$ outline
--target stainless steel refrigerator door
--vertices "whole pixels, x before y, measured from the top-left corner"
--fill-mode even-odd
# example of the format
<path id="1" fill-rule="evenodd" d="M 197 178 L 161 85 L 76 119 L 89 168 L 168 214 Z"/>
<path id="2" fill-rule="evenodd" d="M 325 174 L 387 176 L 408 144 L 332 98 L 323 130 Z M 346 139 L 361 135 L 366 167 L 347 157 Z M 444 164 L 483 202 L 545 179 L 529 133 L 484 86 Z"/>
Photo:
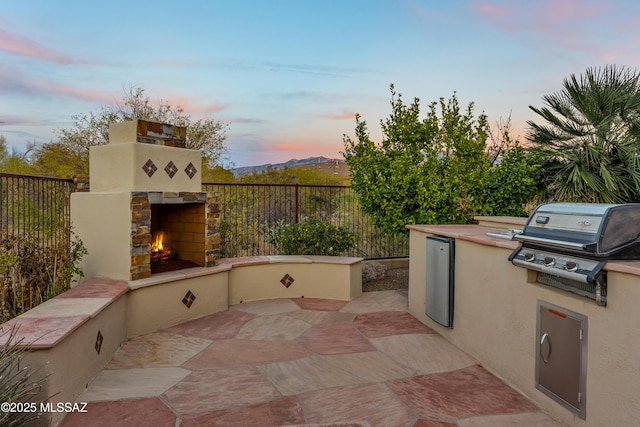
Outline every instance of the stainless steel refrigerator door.
<path id="1" fill-rule="evenodd" d="M 435 321 L 444 326 L 451 328 L 453 327 L 453 301 L 454 279 L 454 245 L 455 241 L 453 238 L 434 236 L 428 236 L 426 243 L 426 301 L 425 314 Z"/>

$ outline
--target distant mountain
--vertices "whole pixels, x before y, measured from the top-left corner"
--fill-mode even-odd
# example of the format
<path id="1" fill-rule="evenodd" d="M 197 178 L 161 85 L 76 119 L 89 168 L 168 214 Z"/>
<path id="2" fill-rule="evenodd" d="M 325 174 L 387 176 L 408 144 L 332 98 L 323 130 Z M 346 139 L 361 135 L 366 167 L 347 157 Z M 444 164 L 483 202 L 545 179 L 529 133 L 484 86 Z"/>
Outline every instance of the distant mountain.
<path id="1" fill-rule="evenodd" d="M 299 159 L 292 159 L 284 163 L 268 164 L 253 166 L 249 166 L 232 169 L 233 175 L 237 177 L 267 170 L 270 168 L 275 169 L 280 169 L 303 166 L 323 164 L 329 164 L 344 163 L 344 159 L 334 159 L 323 157 L 309 157 L 311 158 Z"/>

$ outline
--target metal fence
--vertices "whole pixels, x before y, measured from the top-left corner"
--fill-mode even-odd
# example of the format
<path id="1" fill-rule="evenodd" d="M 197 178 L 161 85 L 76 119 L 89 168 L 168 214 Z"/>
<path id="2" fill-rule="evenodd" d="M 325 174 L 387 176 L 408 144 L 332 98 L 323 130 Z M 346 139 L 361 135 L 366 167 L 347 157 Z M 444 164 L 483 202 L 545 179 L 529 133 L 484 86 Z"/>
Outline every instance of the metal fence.
<path id="1" fill-rule="evenodd" d="M 12 236 L 21 236 L 28 235 L 36 239 L 43 247 L 70 248 L 70 229 L 69 198 L 74 186 L 73 180 L 56 178 L 0 173 L 0 241 Z"/>
<path id="2" fill-rule="evenodd" d="M 320 219 L 346 228 L 357 235 L 357 246 L 347 254 L 370 259 L 408 256 L 408 236 L 386 236 L 373 226 L 371 219 L 362 213 L 352 189 L 347 186 L 203 183 L 203 191 L 218 192 L 221 211 L 222 252 L 224 257 L 276 255 L 276 248 L 265 240 L 264 227 L 295 223 L 304 219 Z M 69 199 L 76 186 L 72 179 L 65 179 L 0 173 L 0 241 L 12 236 L 28 234 L 35 237 L 46 247 L 69 248 L 71 239 L 70 230 Z"/>
<path id="3" fill-rule="evenodd" d="M 346 228 L 357 235 L 357 246 L 347 254 L 369 259 L 399 257 L 408 257 L 408 237 L 404 235 L 394 237 L 385 235 L 373 225 L 369 216 L 363 214 L 352 189 L 346 186 L 259 184 L 237 184 L 203 183 L 203 191 L 218 192 L 221 211 L 221 222 L 222 252 L 224 257 L 271 255 L 276 254 L 276 248 L 265 240 L 265 228 L 294 223 L 304 219 L 317 219 L 327 221 Z"/>

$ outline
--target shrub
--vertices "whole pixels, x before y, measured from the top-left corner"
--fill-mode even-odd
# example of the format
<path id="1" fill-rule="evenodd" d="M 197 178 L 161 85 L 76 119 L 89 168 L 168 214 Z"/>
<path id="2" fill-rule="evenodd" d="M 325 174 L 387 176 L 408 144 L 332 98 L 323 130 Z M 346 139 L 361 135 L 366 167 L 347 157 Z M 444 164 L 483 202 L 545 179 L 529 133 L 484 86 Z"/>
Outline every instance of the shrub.
<path id="1" fill-rule="evenodd" d="M 291 224 L 281 228 L 281 232 L 272 234 L 272 238 L 277 248 L 279 254 L 298 255 L 339 255 L 349 250 L 355 246 L 356 240 L 356 235 L 344 227 L 338 226 L 326 221 L 322 221 L 314 219 L 307 219 L 295 224 Z"/>
<path id="2" fill-rule="evenodd" d="M 76 265 L 87 252 L 81 241 L 77 239 L 71 243 L 71 249 L 65 242 L 55 246 L 44 246 L 36 236 L 28 234 L 23 236 L 12 236 L 0 241 L 0 322 L 4 322 L 16 316 L 69 289 L 72 281 L 83 276 L 83 271 Z"/>
<path id="3" fill-rule="evenodd" d="M 281 252 L 280 244 L 282 235 L 285 229 L 291 225 L 284 222 L 284 220 L 280 219 L 270 226 L 266 223 L 262 224 L 261 229 L 262 235 L 265 242 L 275 247 L 276 253 L 280 254 Z"/>
<path id="4" fill-rule="evenodd" d="M 0 402 L 28 404 L 32 405 L 38 403 L 33 400 L 41 392 L 46 376 L 35 381 L 33 377 L 37 370 L 21 366 L 22 358 L 29 350 L 29 346 L 22 345 L 22 339 L 16 339 L 16 328 L 9 330 L 0 330 L 0 335 L 9 334 L 6 345 L 0 346 Z M 22 411 L 0 411 L 0 426 L 20 426 L 39 418 L 39 405 L 37 412 Z"/>

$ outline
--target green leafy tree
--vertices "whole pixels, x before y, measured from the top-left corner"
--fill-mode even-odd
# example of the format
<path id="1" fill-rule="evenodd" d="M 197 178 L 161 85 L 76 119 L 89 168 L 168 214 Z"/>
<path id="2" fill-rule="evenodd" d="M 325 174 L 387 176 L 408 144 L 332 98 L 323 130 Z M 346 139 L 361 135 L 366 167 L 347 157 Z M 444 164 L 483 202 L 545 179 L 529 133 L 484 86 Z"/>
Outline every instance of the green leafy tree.
<path id="1" fill-rule="evenodd" d="M 546 160 L 545 179 L 553 199 L 567 201 L 621 203 L 640 200 L 640 76 L 637 72 L 624 67 L 609 65 L 597 68 L 588 68 L 582 76 L 573 75 L 563 80 L 563 90 L 543 97 L 545 106 L 538 108 L 529 106 L 545 123 L 541 124 L 529 120 L 530 131 L 528 138 Z"/>
<path id="2" fill-rule="evenodd" d="M 34 153 L 31 157 L 31 165 L 35 174 L 44 176 L 63 177 L 65 178 L 87 174 L 87 157 L 81 153 L 73 151 L 69 145 L 57 142 L 53 142 L 45 144 L 34 149 Z"/>
<path id="3" fill-rule="evenodd" d="M 455 92 L 448 101 L 441 99 L 430 104 L 426 118 L 420 119 L 419 99 L 415 98 L 409 106 L 391 85 L 391 116 L 382 122 L 383 140 L 378 144 L 370 139 L 366 123 L 356 116 L 356 141 L 344 136 L 345 150 L 343 154 L 351 172 L 352 186 L 364 211 L 371 216 L 375 225 L 390 234 L 405 232 L 405 224 L 428 223 L 471 223 L 475 215 L 525 215 L 524 207 L 537 190 L 535 175 L 539 169 L 534 159 L 521 149 L 511 152 L 517 144 L 501 146 L 499 151 L 487 149 L 490 133 L 487 117 L 483 114 L 475 117 L 472 103 L 461 111 Z M 501 190 L 512 196 L 504 203 L 489 190 L 502 185 Z M 507 185 L 499 180 L 515 170 L 521 179 L 508 181 Z M 496 161 L 497 156 L 507 158 L 506 162 Z"/>
<path id="4" fill-rule="evenodd" d="M 0 172 L 22 174 L 29 174 L 33 172 L 28 161 L 28 157 L 34 146 L 30 144 L 23 153 L 19 153 L 15 149 L 8 151 L 6 139 L 3 135 L 0 135 Z"/>
<path id="5" fill-rule="evenodd" d="M 203 158 L 202 163 L 202 182 L 209 183 L 231 183 L 235 182 L 235 178 L 232 171 L 219 165 L 217 165 L 210 167 L 206 159 Z"/>
<path id="6" fill-rule="evenodd" d="M 88 173 L 88 153 L 91 146 L 108 144 L 108 126 L 113 123 L 137 119 L 153 121 L 187 127 L 187 148 L 200 150 L 211 166 L 218 163 L 225 152 L 224 142 L 226 138 L 227 124 L 211 118 L 194 120 L 179 106 L 175 107 L 162 100 L 159 105 L 154 105 L 142 88 L 131 88 L 124 98 L 122 105 L 112 106 L 104 106 L 98 113 L 79 114 L 72 117 L 73 121 L 72 127 L 58 130 L 59 143 L 68 147 L 76 155 L 84 157 L 84 162 L 86 169 L 83 173 Z"/>

